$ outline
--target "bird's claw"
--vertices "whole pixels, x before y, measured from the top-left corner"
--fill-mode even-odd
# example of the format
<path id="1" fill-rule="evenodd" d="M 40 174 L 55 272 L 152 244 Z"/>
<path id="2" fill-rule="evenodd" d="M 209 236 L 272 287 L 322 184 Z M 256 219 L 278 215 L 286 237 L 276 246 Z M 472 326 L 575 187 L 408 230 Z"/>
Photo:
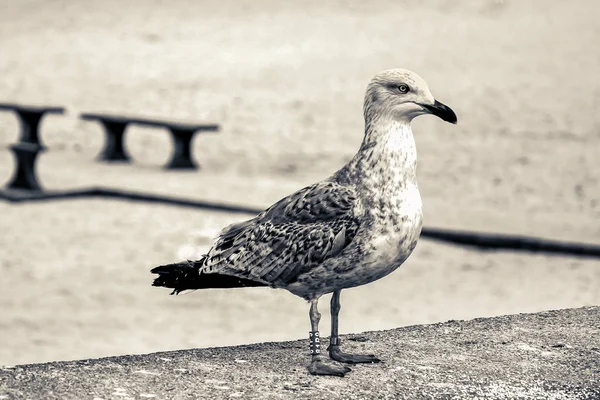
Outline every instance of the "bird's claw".
<path id="1" fill-rule="evenodd" d="M 369 355 L 351 354 L 345 353 L 341 351 L 339 346 L 332 345 L 328 347 L 330 358 L 336 361 L 343 363 L 351 364 L 366 363 L 377 363 L 382 361 L 374 355 Z"/>
<path id="2" fill-rule="evenodd" d="M 352 370 L 346 366 L 327 363 L 322 360 L 317 359 L 312 361 L 308 368 L 309 373 L 313 375 L 336 376 L 340 377 L 344 377 L 346 373 L 350 372 Z"/>

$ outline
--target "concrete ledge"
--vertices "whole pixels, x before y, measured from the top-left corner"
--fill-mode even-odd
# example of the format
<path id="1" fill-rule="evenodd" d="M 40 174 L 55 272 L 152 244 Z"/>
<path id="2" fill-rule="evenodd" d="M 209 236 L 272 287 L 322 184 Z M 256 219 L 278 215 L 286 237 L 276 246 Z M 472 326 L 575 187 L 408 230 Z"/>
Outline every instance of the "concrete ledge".
<path id="1" fill-rule="evenodd" d="M 380 364 L 354 366 L 346 378 L 314 377 L 306 372 L 308 340 L 217 348 L 188 350 L 67 362 L 25 365 L 0 368 L 0 399 L 142 399 L 146 398 L 169 399 L 214 398 L 271 399 L 289 398 L 312 399 L 352 398 L 403 399 L 600 399 L 600 306 L 574 309 L 442 323 L 423 326 L 410 326 L 388 331 L 346 335 L 342 344 L 346 350 L 377 354 L 386 361 Z"/>

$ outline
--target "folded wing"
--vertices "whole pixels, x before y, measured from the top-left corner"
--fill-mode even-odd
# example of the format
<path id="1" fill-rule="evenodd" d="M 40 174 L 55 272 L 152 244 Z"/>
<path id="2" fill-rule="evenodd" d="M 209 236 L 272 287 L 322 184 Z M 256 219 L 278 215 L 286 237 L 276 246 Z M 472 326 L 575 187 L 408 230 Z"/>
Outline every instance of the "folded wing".
<path id="1" fill-rule="evenodd" d="M 208 254 L 201 268 L 201 273 L 206 274 L 215 273 L 226 274 L 265 283 L 274 286 L 280 286 L 294 281 L 301 273 L 305 272 L 340 253 L 352 240 L 359 226 L 358 220 L 355 215 L 356 197 L 353 188 L 328 181 L 307 187 L 283 199 L 253 219 L 232 225 L 225 228 Z"/>

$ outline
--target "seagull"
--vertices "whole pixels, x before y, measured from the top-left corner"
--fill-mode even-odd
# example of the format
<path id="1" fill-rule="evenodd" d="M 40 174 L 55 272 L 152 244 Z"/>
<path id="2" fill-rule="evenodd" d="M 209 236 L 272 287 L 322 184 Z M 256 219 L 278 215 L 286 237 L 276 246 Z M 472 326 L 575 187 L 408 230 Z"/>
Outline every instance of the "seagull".
<path id="1" fill-rule="evenodd" d="M 192 289 L 253 287 L 264 286 L 285 289 L 309 302 L 311 330 L 309 334 L 311 361 L 307 370 L 314 375 L 344 376 L 351 369 L 343 364 L 375 363 L 380 361 L 376 356 L 344 353 L 341 349 L 338 328 L 341 290 L 367 284 L 388 275 L 402 265 L 415 248 L 422 229 L 422 203 L 416 180 L 417 152 L 410 122 L 416 117 L 425 114 L 432 114 L 447 122 L 457 124 L 457 117 L 453 110 L 435 99 L 424 80 L 415 73 L 404 69 L 389 69 L 376 74 L 367 86 L 364 102 L 364 139 L 356 155 L 343 167 L 325 180 L 306 187 L 282 199 L 252 219 L 233 224 L 223 229 L 206 255 L 199 259 L 159 266 L 150 271 L 158 275 L 152 285 L 175 289 L 171 294 Z M 328 350 L 330 361 L 321 352 L 320 346 L 318 301 L 323 295 L 331 293 L 331 332 Z"/>

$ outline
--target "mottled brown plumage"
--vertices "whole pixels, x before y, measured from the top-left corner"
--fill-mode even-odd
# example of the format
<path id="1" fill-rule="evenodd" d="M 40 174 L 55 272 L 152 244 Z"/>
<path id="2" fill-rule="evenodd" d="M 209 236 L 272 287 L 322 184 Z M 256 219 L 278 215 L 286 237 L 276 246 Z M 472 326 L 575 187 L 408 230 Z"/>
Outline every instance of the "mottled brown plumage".
<path id="1" fill-rule="evenodd" d="M 356 196 L 353 186 L 344 186 L 332 181 L 325 181 L 305 188 L 283 199 L 253 219 L 225 228 L 208 254 L 200 273 L 221 273 L 255 280 L 276 287 L 286 288 L 327 260 L 334 258 L 351 243 L 360 224 L 359 219 L 355 212 Z M 301 295 L 308 300 L 311 296 L 307 287 L 307 292 Z"/>
<path id="2" fill-rule="evenodd" d="M 184 290 L 191 286 L 208 287 L 199 283 L 212 278 L 214 287 L 264 285 L 285 289 L 311 302 L 311 351 L 314 359 L 308 371 L 315 374 L 344 375 L 348 369 L 325 363 L 319 353 L 317 300 L 324 294 L 335 293 L 332 302 L 332 328 L 330 356 L 337 361 L 352 363 L 379 361 L 373 356 L 358 356 L 342 353 L 339 349 L 337 318 L 339 310 L 339 294 L 342 289 L 363 285 L 386 276 L 400 266 L 415 248 L 422 227 L 422 205 L 416 179 L 417 153 L 409 121 L 418 115 L 432 113 L 447 121 L 455 123 L 457 118 L 449 108 L 434 100 L 425 82 L 417 75 L 407 70 L 389 70 L 376 75 L 367 88 L 364 105 L 365 137 L 358 152 L 349 163 L 325 180 L 302 189 L 278 202 L 254 218 L 225 228 L 205 257 L 191 264 L 196 271 L 194 285 L 175 267 L 163 266 L 153 270 L 161 281 L 154 284 Z"/>

